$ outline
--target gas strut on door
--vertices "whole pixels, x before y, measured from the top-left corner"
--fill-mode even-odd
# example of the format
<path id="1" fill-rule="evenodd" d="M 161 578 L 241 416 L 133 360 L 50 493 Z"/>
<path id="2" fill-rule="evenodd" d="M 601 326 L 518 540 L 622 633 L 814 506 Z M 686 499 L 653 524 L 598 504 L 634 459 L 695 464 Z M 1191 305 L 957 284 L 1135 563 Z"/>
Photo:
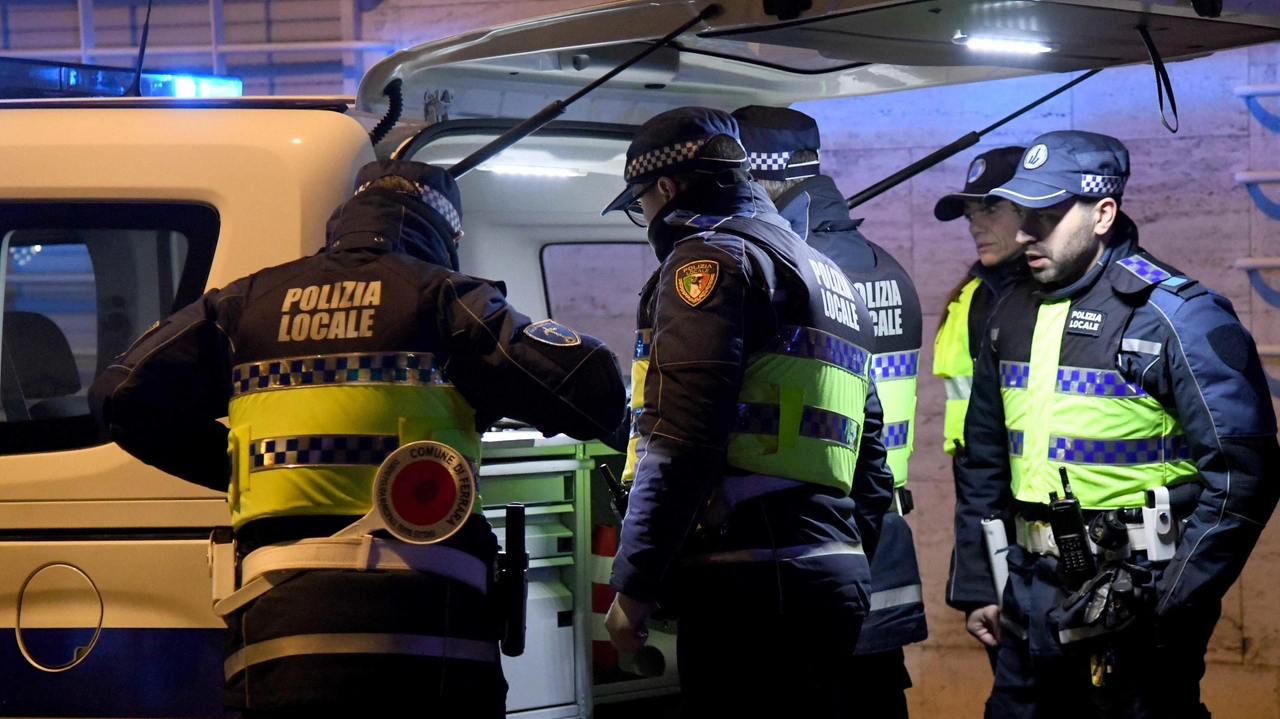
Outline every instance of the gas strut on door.
<path id="1" fill-rule="evenodd" d="M 847 207 L 851 209 L 866 202 L 979 142 L 982 137 L 1098 73 L 1102 69 L 1093 69 L 1069 82 L 989 126 L 977 132 L 971 132 L 873 185 L 847 199 Z"/>
<path id="2" fill-rule="evenodd" d="M 692 27 L 721 13 L 721 6 L 711 3 L 696 16 L 652 44 L 638 54 L 622 63 L 564 100 L 557 100 L 452 166 L 448 171 L 453 177 L 458 178 L 495 156 L 525 137 L 535 132 L 565 113 L 570 105 L 657 50 L 667 45 Z"/>

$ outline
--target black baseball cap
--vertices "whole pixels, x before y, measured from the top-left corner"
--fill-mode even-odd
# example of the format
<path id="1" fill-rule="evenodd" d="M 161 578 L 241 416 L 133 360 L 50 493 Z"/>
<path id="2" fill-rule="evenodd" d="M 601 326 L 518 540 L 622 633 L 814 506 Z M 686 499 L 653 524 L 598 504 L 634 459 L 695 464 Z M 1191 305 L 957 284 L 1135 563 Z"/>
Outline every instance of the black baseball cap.
<path id="1" fill-rule="evenodd" d="M 964 188 L 961 192 L 949 194 L 938 200 L 933 211 L 938 220 L 945 222 L 951 221 L 963 216 L 966 201 L 981 201 L 990 192 L 1013 178 L 1025 148 L 1018 146 L 1009 146 L 993 149 L 978 155 L 970 164 Z"/>
<path id="2" fill-rule="evenodd" d="M 1038 209 L 1053 206 L 1073 196 L 1091 199 L 1120 198 L 1130 173 L 1128 150 L 1120 140 L 1102 134 L 1074 130 L 1050 132 L 1037 137 L 1023 155 L 1013 178 L 990 191 L 987 202 L 1007 199 L 1021 206 Z"/>

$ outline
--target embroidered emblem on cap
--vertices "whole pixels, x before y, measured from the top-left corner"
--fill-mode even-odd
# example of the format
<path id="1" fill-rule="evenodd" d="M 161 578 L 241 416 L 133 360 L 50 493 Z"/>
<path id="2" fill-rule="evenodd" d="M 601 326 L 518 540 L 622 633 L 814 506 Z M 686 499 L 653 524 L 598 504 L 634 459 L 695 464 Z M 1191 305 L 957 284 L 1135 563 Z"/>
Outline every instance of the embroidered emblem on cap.
<path id="1" fill-rule="evenodd" d="M 972 183 L 978 180 L 986 170 L 986 163 L 984 159 L 978 158 L 971 164 L 967 178 L 967 183 Z"/>
<path id="2" fill-rule="evenodd" d="M 1043 165 L 1047 160 L 1049 156 L 1049 150 L 1045 144 L 1037 144 L 1029 149 L 1023 159 L 1023 167 L 1029 170 L 1033 170 Z"/>
<path id="3" fill-rule="evenodd" d="M 1113 195 L 1120 194 L 1123 190 L 1125 183 L 1125 177 L 1087 174 L 1081 174 L 1081 195 Z"/>
<path id="4" fill-rule="evenodd" d="M 552 320 L 548 319 L 528 325 L 524 330 L 524 334 L 538 341 L 551 345 L 569 347 L 581 344 L 581 337 L 571 329 Z"/>
<path id="5" fill-rule="evenodd" d="M 681 299 L 691 306 L 696 306 L 700 304 L 709 296 L 717 281 L 719 269 L 718 262 L 710 260 L 689 262 L 676 270 L 676 290 Z"/>
<path id="6" fill-rule="evenodd" d="M 682 142 L 648 151 L 630 160 L 627 164 L 624 179 L 629 182 L 650 172 L 683 162 L 693 158 L 701 147 L 708 141 L 704 139 L 696 139 Z"/>
<path id="7" fill-rule="evenodd" d="M 770 153 L 762 152 L 749 152 L 748 157 L 753 171 L 778 171 L 785 170 L 789 164 L 792 153 L 788 152 L 774 152 Z"/>

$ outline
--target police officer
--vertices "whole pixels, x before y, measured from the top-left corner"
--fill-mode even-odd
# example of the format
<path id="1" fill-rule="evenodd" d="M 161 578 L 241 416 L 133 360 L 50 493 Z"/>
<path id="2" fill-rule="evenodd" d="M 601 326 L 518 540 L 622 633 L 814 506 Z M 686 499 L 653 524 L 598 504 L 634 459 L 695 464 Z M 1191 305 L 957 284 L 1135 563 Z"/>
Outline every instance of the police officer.
<path id="1" fill-rule="evenodd" d="M 1035 282 L 1015 289 L 1000 302 L 990 320 L 979 357 L 957 478 L 956 544 L 949 603 L 968 610 L 997 604 L 979 525 L 984 515 L 1012 513 L 1017 543 L 1009 549 L 995 684 L 986 709 L 989 717 L 1209 717 L 1198 696 L 1206 644 L 1219 615 L 1221 596 L 1236 579 L 1277 501 L 1279 484 L 1269 474 L 1278 454 L 1274 413 L 1256 347 L 1227 300 L 1141 249 L 1135 224 L 1119 208 L 1129 170 L 1129 153 L 1117 139 L 1087 132 L 1065 131 L 1040 135 L 1025 152 L 1013 180 L 991 191 L 990 199 L 1011 199 L 1024 215 L 1026 257 Z M 1095 529 L 1119 526 L 1119 533 L 1092 535 L 1111 551 L 1095 558 L 1101 572 L 1081 585 L 1076 570 L 1092 571 L 1087 561 L 1059 562 L 1061 554 L 1088 557 L 1089 545 L 1073 540 L 1060 470 L 1065 469 L 1085 520 Z"/>
<path id="2" fill-rule="evenodd" d="M 449 445 L 473 463 L 480 459 L 480 431 L 502 416 L 529 423 L 548 434 L 561 433 L 584 439 L 610 435 L 622 419 L 623 387 L 614 357 L 600 342 L 551 321 L 533 322 L 506 303 L 502 284 L 458 274 L 456 243 L 462 232 L 459 189 L 445 170 L 422 163 L 387 161 L 367 165 L 357 174 L 357 194 L 335 211 L 329 223 L 326 249 L 316 255 L 266 269 L 208 293 L 139 339 L 93 386 L 94 409 L 121 448 L 150 464 L 193 483 L 227 492 L 243 568 L 265 553 L 332 536 L 371 509 L 371 482 L 381 459 L 401 443 L 429 439 Z M 478 506 L 473 515 L 422 564 L 388 571 L 302 571 L 229 616 L 224 702 L 252 716 L 298 716 L 340 712 L 355 716 L 413 705 L 442 715 L 502 717 L 505 693 L 488 581 L 498 545 Z M 419 557 L 388 542 L 378 557 Z"/>
<path id="3" fill-rule="evenodd" d="M 935 340 L 933 373 L 943 379 L 946 393 L 944 417 L 944 450 L 953 457 L 962 452 L 964 422 L 973 380 L 973 369 L 988 318 L 1000 298 L 1015 286 L 1030 280 L 1030 274 L 1019 238 L 1022 219 L 1016 206 L 1006 198 L 983 202 L 987 193 L 1012 179 L 1025 147 L 1001 147 L 980 154 L 971 162 L 963 190 L 942 197 L 935 205 L 934 214 L 939 221 L 949 222 L 964 216 L 968 222 L 968 230 L 975 243 L 978 257 L 966 276 L 949 294 Z M 972 612 L 966 619 L 966 629 L 991 651 L 993 660 L 999 634 L 998 615 L 992 609 Z"/>
<path id="4" fill-rule="evenodd" d="M 750 176 L 736 121 L 723 112 L 690 106 L 662 113 L 643 124 L 627 151 L 626 189 L 607 209 L 629 208 L 648 222 L 648 237 L 661 263 L 641 294 L 632 403 L 635 416 L 627 473 L 635 479 L 610 584 L 619 592 L 605 623 L 618 650 L 634 651 L 644 643 L 646 619 L 659 599 L 679 617 L 679 667 L 685 710 L 691 716 L 759 715 L 762 711 L 791 716 L 848 716 L 856 705 L 848 678 L 862 618 L 869 608 L 869 554 L 891 500 L 892 476 L 885 467 L 881 413 L 869 367 L 873 325 L 861 297 L 832 261 L 802 243 Z"/>
<path id="5" fill-rule="evenodd" d="M 907 717 L 906 689 L 912 685 L 901 647 L 928 638 L 922 590 L 911 529 L 903 518 L 913 507 L 910 491 L 906 489 L 908 462 L 913 447 L 917 376 L 922 333 L 921 309 L 915 286 L 901 265 L 884 249 L 868 241 L 858 230 L 861 220 L 850 219 L 845 199 L 832 178 L 821 174 L 819 162 L 820 136 L 816 121 L 804 113 L 787 108 L 748 106 L 734 111 L 755 179 L 761 184 L 799 237 L 836 263 L 866 302 L 874 326 L 871 369 L 884 415 L 883 440 L 895 482 L 895 503 L 884 519 L 872 569 L 871 612 L 863 623 L 853 677 L 860 682 L 858 708 L 866 714 L 881 717 Z"/>

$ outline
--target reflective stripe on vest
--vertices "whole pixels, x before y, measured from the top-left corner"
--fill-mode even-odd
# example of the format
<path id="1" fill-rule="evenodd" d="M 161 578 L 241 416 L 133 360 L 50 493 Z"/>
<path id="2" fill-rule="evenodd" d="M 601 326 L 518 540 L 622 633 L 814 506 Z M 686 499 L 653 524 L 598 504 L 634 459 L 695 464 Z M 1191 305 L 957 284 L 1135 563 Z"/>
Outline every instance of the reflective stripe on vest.
<path id="1" fill-rule="evenodd" d="M 1000 379 L 1008 436 L 1012 485 L 1015 498 L 1024 502 L 1048 503 L 1050 492 L 1062 493 L 1058 467 L 1067 467 L 1074 492 L 1085 509 L 1107 509 L 1143 505 L 1146 488 L 1179 484 L 1198 477 L 1180 422 L 1152 397 L 1111 370 L 1059 366 L 1060 349 L 1071 302 L 1061 301 L 1040 305 L 1032 341 L 1031 363 L 1000 362 Z"/>
<path id="2" fill-rule="evenodd" d="M 319 515 L 364 515 L 371 507 L 372 478 L 385 455 L 403 443 L 431 438 L 455 448 L 475 466 L 480 456 L 480 438 L 474 427 L 474 411 L 458 391 L 439 374 L 429 353 L 379 352 L 288 358 L 239 365 L 233 370 L 234 394 L 229 407 L 229 448 L 233 462 L 232 482 L 228 494 L 234 528 L 263 517 Z"/>
<path id="3" fill-rule="evenodd" d="M 939 330 L 935 340 L 933 372 L 936 376 L 943 378 L 946 386 L 946 399 L 944 419 L 944 451 L 954 455 L 957 446 L 963 443 L 964 418 L 967 412 L 974 369 L 969 340 L 969 317 L 973 296 L 982 281 L 974 277 L 966 283 L 953 301 L 946 307 L 946 318 Z"/>
<path id="4" fill-rule="evenodd" d="M 295 656 L 330 654 L 356 655 L 385 654 L 434 657 L 492 663 L 499 660 L 497 643 L 483 640 L 408 634 L 333 633 L 286 636 L 247 645 L 234 653 L 224 661 L 224 676 L 228 680 L 251 666 L 269 661 Z"/>
<path id="5" fill-rule="evenodd" d="M 878 397 L 882 408 L 884 425 L 882 433 L 882 440 L 887 452 L 886 462 L 894 476 L 895 487 L 900 488 L 906 485 L 908 478 L 908 465 L 914 442 L 914 421 L 916 406 L 916 392 L 919 363 L 919 350 L 872 355 L 870 373 L 876 383 Z"/>
<path id="6" fill-rule="evenodd" d="M 749 358 L 739 397 L 739 424 L 728 440 L 728 464 L 749 472 L 834 487 L 848 493 L 857 459 L 868 389 L 871 354 L 846 340 L 812 328 L 784 327 L 776 345 Z"/>

